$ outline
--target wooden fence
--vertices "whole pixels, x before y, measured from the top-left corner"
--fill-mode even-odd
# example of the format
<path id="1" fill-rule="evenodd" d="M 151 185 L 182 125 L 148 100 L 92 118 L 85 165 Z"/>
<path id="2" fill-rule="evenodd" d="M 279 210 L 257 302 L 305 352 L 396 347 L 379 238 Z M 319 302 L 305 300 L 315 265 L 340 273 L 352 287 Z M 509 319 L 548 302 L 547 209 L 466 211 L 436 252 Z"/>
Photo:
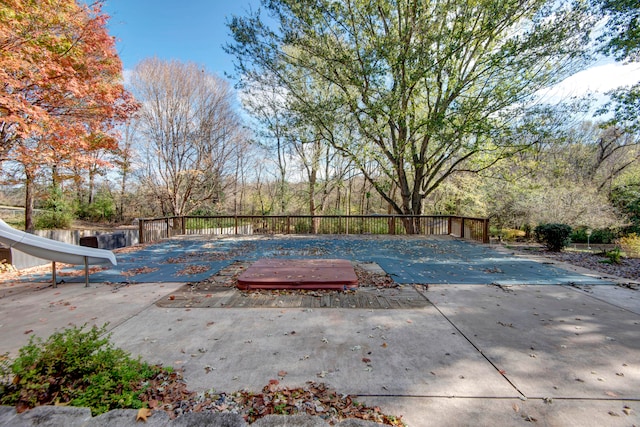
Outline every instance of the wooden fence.
<path id="1" fill-rule="evenodd" d="M 267 234 L 372 234 L 405 235 L 409 233 L 405 230 L 413 228 L 415 235 L 450 235 L 461 238 L 485 243 L 489 243 L 489 221 L 485 218 L 475 218 L 456 216 L 411 216 L 389 215 L 326 215 L 322 216 L 300 215 L 265 216 L 252 216 L 248 215 L 222 216 L 189 216 L 139 219 L 139 243 L 147 243 L 179 235 L 244 235 Z M 411 226 L 405 227 L 409 222 Z"/>

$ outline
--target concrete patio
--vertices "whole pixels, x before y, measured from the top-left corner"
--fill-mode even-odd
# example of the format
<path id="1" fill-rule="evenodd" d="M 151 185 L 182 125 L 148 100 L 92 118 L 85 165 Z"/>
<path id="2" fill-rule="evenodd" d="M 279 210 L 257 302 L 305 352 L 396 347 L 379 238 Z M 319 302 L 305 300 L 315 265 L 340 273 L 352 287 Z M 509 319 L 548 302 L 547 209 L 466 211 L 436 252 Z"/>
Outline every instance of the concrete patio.
<path id="1" fill-rule="evenodd" d="M 157 306 L 156 301 L 179 290 L 184 282 L 120 284 L 93 282 L 88 289 L 79 284 L 64 284 L 55 289 L 43 282 L 6 283 L 0 287 L 0 351 L 15 354 L 33 333 L 44 337 L 71 324 L 108 325 L 114 344 L 149 362 L 183 368 L 190 391 L 232 391 L 240 389 L 259 390 L 275 377 L 284 386 L 302 386 L 308 381 L 324 382 L 341 392 L 358 395 L 361 402 L 380 406 L 385 413 L 400 415 L 409 426 L 520 425 L 574 426 L 640 426 L 640 293 L 632 286 L 620 286 L 613 277 L 603 279 L 597 274 L 588 275 L 527 259 L 516 259 L 487 247 L 454 241 L 461 249 L 448 258 L 442 253 L 440 259 L 462 271 L 474 266 L 472 275 L 451 275 L 449 267 L 443 268 L 438 279 L 426 282 L 430 287 L 404 285 L 402 295 L 426 300 L 423 308 L 375 309 L 284 307 L 262 308 L 170 308 Z M 467 283 L 469 277 L 478 277 L 487 269 L 495 275 L 496 262 L 506 272 L 511 264 L 522 266 L 508 274 L 523 284 L 495 283 Z M 436 264 L 420 251 L 411 259 L 408 252 L 396 255 L 407 275 L 426 274 L 427 264 Z M 577 283 L 543 284 L 560 277 L 577 277 Z M 367 249 L 382 260 L 386 242 Z M 258 244 L 244 258 L 262 256 L 266 250 Z M 364 252 L 350 245 L 354 259 L 365 260 Z M 414 240 L 412 247 L 428 247 L 432 242 Z M 292 249 L 280 246 L 280 254 L 291 255 Z M 528 284 L 526 272 L 534 272 Z M 383 269 L 392 262 L 379 262 Z M 333 256 L 328 249 L 322 256 Z"/>

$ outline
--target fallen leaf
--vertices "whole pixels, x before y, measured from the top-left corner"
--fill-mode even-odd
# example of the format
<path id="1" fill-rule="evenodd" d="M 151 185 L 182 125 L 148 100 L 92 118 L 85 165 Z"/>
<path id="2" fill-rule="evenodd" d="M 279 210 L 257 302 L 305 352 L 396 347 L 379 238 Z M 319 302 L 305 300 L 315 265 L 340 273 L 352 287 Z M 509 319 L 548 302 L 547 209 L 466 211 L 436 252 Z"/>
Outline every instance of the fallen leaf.
<path id="1" fill-rule="evenodd" d="M 277 379 L 271 379 L 270 381 L 269 379 L 269 384 L 265 387 L 268 391 L 273 392 L 274 392 L 277 390 L 279 382 Z"/>
<path id="2" fill-rule="evenodd" d="M 385 348 L 389 347 L 388 346 L 386 342 L 382 344 L 381 347 Z"/>
<path id="3" fill-rule="evenodd" d="M 627 416 L 631 415 L 632 409 L 628 406 L 625 405 L 623 408 L 623 411 Z"/>
<path id="4" fill-rule="evenodd" d="M 150 409 L 146 408 L 140 408 L 138 412 L 136 418 L 136 422 L 141 421 L 146 422 L 148 417 L 150 417 L 152 412 Z"/>
<path id="5" fill-rule="evenodd" d="M 367 358 L 362 358 L 362 362 L 366 363 L 370 363 L 371 361 L 371 359 Z"/>
<path id="6" fill-rule="evenodd" d="M 18 413 L 22 413 L 30 409 L 26 402 L 22 401 L 18 401 L 18 402 L 16 405 L 16 412 Z"/>
<path id="7" fill-rule="evenodd" d="M 520 410 L 519 406 L 515 403 L 514 402 L 512 406 L 514 411 L 514 412 L 518 413 Z"/>
<path id="8" fill-rule="evenodd" d="M 280 377 L 284 377 L 288 374 L 287 371 L 281 370 L 278 372 L 278 376 Z"/>
<path id="9" fill-rule="evenodd" d="M 607 391 L 606 390 L 605 395 L 612 397 L 617 397 L 620 396 L 616 393 L 611 391 Z"/>
<path id="10" fill-rule="evenodd" d="M 24 334 L 29 334 L 33 332 L 33 330 L 31 329 L 24 331 Z"/>
<path id="11" fill-rule="evenodd" d="M 175 295 L 171 295 L 167 298 L 170 300 L 175 300 Z"/>

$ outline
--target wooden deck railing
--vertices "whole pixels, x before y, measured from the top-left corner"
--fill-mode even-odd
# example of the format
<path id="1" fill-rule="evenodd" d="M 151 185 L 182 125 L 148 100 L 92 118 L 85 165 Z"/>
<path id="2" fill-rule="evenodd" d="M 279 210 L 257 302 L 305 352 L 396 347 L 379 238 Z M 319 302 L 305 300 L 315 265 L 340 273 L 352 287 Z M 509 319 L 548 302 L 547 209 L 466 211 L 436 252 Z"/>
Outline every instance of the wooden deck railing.
<path id="1" fill-rule="evenodd" d="M 335 215 L 316 216 L 304 215 L 258 216 L 245 215 L 231 216 L 189 216 L 139 219 L 139 243 L 147 243 L 178 235 L 240 235 L 263 234 L 370 234 L 407 235 L 406 223 L 411 222 L 416 235 L 450 235 L 461 238 L 485 243 L 489 243 L 489 219 L 454 216 L 411 216 L 389 215 L 351 215 L 347 216 Z"/>

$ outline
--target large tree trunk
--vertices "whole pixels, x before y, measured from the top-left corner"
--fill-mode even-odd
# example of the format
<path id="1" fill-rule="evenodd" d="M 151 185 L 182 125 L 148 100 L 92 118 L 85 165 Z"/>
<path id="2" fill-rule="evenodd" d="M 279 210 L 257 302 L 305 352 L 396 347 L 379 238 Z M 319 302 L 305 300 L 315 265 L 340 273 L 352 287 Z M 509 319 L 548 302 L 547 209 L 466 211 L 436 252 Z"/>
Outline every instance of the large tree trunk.
<path id="1" fill-rule="evenodd" d="M 317 170 L 312 166 L 309 176 L 309 209 L 310 215 L 314 216 L 316 214 L 315 197 L 315 190 L 317 178 Z M 318 223 L 319 219 L 313 218 L 312 221 L 312 233 L 316 234 L 318 230 Z"/>
<path id="2" fill-rule="evenodd" d="M 120 189 L 120 199 L 118 209 L 118 217 L 120 222 L 124 221 L 124 206 L 126 194 L 127 173 L 126 168 L 123 168 Z"/>
<path id="3" fill-rule="evenodd" d="M 25 178 L 25 231 L 31 233 L 35 232 L 35 228 L 33 222 L 33 175 L 27 168 L 25 171 L 26 180 Z"/>

